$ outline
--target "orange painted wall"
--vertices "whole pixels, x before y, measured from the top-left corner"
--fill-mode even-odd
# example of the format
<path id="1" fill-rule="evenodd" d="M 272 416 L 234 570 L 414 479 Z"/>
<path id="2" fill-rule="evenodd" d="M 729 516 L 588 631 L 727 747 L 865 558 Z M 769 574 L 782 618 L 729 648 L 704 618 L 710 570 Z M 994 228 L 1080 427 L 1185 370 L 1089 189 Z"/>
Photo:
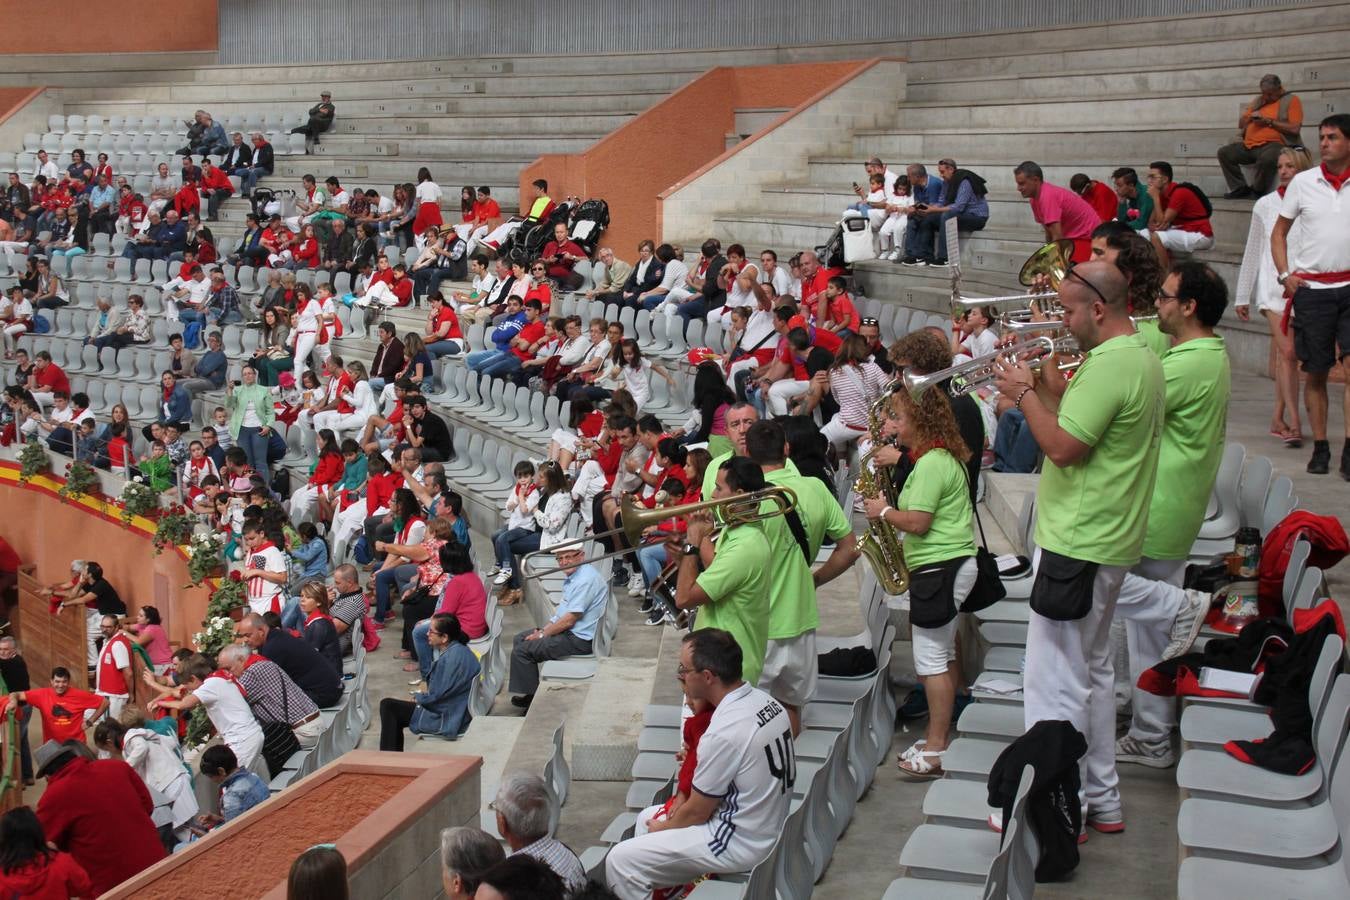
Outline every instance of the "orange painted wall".
<path id="1" fill-rule="evenodd" d="M 4 122 L 12 115 L 42 92 L 43 88 L 23 87 L 2 87 L 0 91 L 0 123 Z"/>
<path id="2" fill-rule="evenodd" d="M 119 520 L 109 521 L 83 506 L 64 502 L 36 487 L 20 487 L 10 480 L 0 480 L 0 507 L 5 510 L 4 536 L 25 563 L 36 563 L 36 578 L 47 584 L 69 577 L 69 566 L 73 558 L 99 562 L 106 576 L 131 611 L 146 604 L 159 607 L 170 640 L 189 645 L 192 634 L 199 630 L 208 599 L 205 589 L 182 589 L 188 582 L 186 560 L 170 550 L 156 556 L 149 535 L 123 527 Z M 162 589 L 167 586 L 169 603 L 155 597 L 157 575 Z"/>
<path id="3" fill-rule="evenodd" d="M 23 42 L 6 41 L 0 54 L 57 53 L 133 53 L 216 50 L 218 46 L 218 0 L 110 0 L 83 9 L 80 22 L 56 26 L 57 40 L 45 41 L 39 51 Z M 33 4 L 24 0 L 0 0 L 0 21 L 22 26 L 33 20 Z M 50 7 L 48 12 L 57 12 L 57 7 Z M 97 27 L 100 21 L 110 27 Z M 51 24 L 50 14 L 45 19 Z"/>
<path id="4" fill-rule="evenodd" d="M 734 68 L 713 68 L 581 153 L 542 156 L 521 172 L 521 196 L 529 196 L 528 184 L 541 176 L 549 181 L 551 197 L 574 195 L 606 199 L 612 223 L 601 243 L 615 248 L 623 258 L 634 259 L 639 240 L 659 237 L 659 194 L 725 151 L 725 136 L 733 130 L 736 108 L 793 108 L 867 63 L 857 60 Z"/>

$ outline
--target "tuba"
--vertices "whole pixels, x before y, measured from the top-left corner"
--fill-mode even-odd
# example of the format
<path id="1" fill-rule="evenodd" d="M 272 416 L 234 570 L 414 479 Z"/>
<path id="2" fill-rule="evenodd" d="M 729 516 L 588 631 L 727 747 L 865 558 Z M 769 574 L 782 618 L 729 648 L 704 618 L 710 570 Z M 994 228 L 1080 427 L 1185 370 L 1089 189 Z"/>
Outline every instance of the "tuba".
<path id="1" fill-rule="evenodd" d="M 902 542 L 897 531 L 883 521 L 869 521 L 859 543 L 859 548 L 870 564 L 880 585 L 890 595 L 900 595 L 908 589 L 909 571 L 905 562 Z M 858 477 L 853 488 L 859 496 L 871 499 L 883 494 L 890 505 L 895 507 L 898 497 L 890 479 L 870 465 L 873 455 L 886 443 L 881 433 L 881 412 L 894 393 L 905 388 L 903 379 L 895 379 L 869 408 L 869 433 L 873 446 L 860 460 Z"/>

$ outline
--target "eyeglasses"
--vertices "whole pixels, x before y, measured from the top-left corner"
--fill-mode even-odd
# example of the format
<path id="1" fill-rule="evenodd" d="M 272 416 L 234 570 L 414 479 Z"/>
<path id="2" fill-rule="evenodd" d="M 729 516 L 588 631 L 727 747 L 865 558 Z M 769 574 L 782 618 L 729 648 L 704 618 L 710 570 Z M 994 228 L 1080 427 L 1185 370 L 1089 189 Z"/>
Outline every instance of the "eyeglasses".
<path id="1" fill-rule="evenodd" d="M 1156 303 L 1161 303 L 1164 301 L 1174 301 L 1179 303 L 1186 302 L 1185 298 L 1179 297 L 1181 296 L 1170 295 L 1160 291 L 1156 298 Z"/>

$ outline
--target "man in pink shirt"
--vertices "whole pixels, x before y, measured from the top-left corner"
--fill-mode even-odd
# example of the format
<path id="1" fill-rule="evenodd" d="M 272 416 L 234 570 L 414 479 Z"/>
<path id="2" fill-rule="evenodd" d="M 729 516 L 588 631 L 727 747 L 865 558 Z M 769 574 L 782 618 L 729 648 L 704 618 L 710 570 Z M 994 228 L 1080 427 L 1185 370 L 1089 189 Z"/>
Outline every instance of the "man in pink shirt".
<path id="1" fill-rule="evenodd" d="M 1025 161 L 1014 169 L 1016 183 L 1019 194 L 1029 200 L 1035 220 L 1043 226 L 1047 243 L 1066 239 L 1074 241 L 1073 262 L 1087 261 L 1091 254 L 1091 233 L 1101 221 L 1093 207 L 1069 189 L 1044 182 L 1042 169 L 1033 161 Z"/>

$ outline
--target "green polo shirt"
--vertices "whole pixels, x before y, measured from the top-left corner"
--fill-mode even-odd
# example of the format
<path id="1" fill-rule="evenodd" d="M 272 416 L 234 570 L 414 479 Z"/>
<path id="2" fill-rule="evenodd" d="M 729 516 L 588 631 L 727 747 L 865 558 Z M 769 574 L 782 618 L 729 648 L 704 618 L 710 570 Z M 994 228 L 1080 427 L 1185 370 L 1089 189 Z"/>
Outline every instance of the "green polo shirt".
<path id="1" fill-rule="evenodd" d="M 728 631 L 735 637 L 743 653 L 742 679 L 756 685 L 762 670 L 767 643 L 770 612 L 770 554 L 768 542 L 760 526 L 752 524 L 725 529 L 718 537 L 713 562 L 697 577 L 697 583 L 712 601 L 698 608 L 696 623 L 699 628 L 716 628 Z"/>
<path id="2" fill-rule="evenodd" d="M 1172 344 L 1171 336 L 1162 332 L 1156 319 L 1137 323 L 1137 330 L 1151 350 L 1160 358 L 1164 357 L 1171 350 Z"/>
<path id="3" fill-rule="evenodd" d="M 1230 365 L 1223 338 L 1216 336 L 1191 340 L 1173 347 L 1161 360 L 1165 381 L 1165 415 L 1157 468 L 1157 479 L 1150 506 L 1143 554 L 1151 559 L 1178 560 L 1187 558 L 1204 519 L 1225 447 L 1226 419 L 1231 386 Z"/>
<path id="4" fill-rule="evenodd" d="M 906 533 L 903 542 L 905 562 L 911 569 L 958 558 L 974 556 L 976 552 L 972 522 L 972 508 L 966 468 L 945 449 L 937 448 L 924 453 L 916 462 L 897 499 L 897 509 L 928 513 L 933 516 L 931 526 L 925 534 Z"/>
<path id="5" fill-rule="evenodd" d="M 797 510 L 807 536 L 811 557 L 814 562 L 826 535 L 836 542 L 853 531 L 850 520 L 844 513 L 833 493 L 818 478 L 804 476 L 787 468 L 792 465 L 790 459 L 784 468 L 766 472 L 765 476 L 768 483 L 792 489 L 797 498 Z"/>
<path id="6" fill-rule="evenodd" d="M 713 457 L 704 473 L 702 488 L 702 496 L 705 500 L 713 498 L 713 494 L 716 489 L 716 480 L 717 474 L 722 464 L 737 454 L 732 450 Z M 793 461 L 789 458 L 785 462 L 784 471 L 788 472 L 793 475 L 800 475 Z"/>
<path id="7" fill-rule="evenodd" d="M 1132 566 L 1140 560 L 1148 518 L 1148 507 L 1156 476 L 1163 419 L 1164 387 L 1162 363 L 1138 333 L 1110 339 L 1088 352 L 1060 402 L 1058 425 L 1092 449 L 1079 461 L 1061 468 L 1047 458 L 1038 487 L 1036 538 L 1038 546 L 1068 557 L 1113 566 Z"/>

